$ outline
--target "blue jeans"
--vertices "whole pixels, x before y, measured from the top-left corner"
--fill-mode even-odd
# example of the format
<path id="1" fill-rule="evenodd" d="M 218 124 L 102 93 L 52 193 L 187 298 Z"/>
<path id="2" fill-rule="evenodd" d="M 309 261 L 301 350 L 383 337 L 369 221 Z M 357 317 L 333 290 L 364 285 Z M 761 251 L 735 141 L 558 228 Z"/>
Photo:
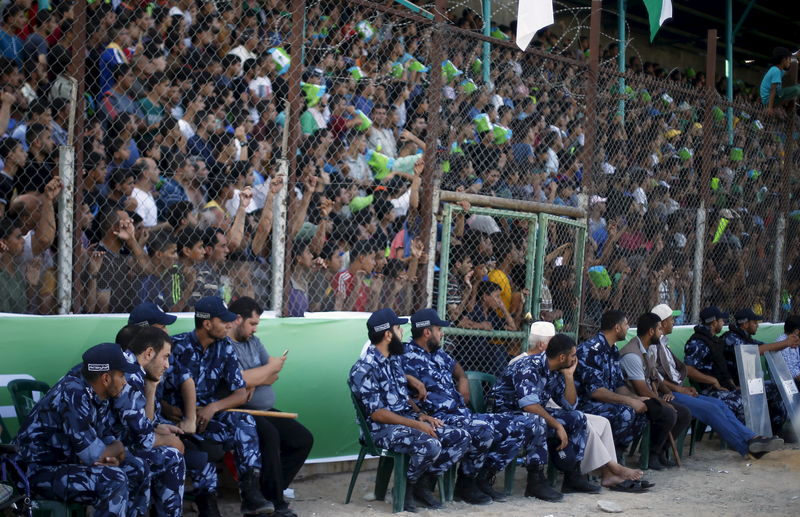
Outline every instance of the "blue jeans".
<path id="1" fill-rule="evenodd" d="M 709 425 L 735 450 L 744 456 L 748 453 L 748 441 L 754 437 L 755 433 L 740 422 L 736 416 L 722 400 L 702 395 L 694 397 L 673 391 L 676 402 L 689 408 L 695 418 Z"/>

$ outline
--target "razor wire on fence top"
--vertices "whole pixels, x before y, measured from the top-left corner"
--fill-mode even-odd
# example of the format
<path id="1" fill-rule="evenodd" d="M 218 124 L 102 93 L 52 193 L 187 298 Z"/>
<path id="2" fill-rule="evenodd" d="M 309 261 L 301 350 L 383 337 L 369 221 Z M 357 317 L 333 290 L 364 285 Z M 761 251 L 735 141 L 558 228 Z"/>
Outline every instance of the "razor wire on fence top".
<path id="1" fill-rule="evenodd" d="M 600 77 L 593 78 L 589 66 L 589 8 L 556 5 L 557 24 L 538 35 L 530 51 L 520 52 L 508 27 L 495 26 L 486 39 L 478 3 L 448 2 L 443 13 L 429 2 L 416 14 L 397 3 L 313 0 L 245 2 L 73 3 L 52 0 L 50 9 L 5 7 L 4 19 L 21 43 L 0 59 L 4 90 L 0 120 L 8 113 L 0 154 L 5 166 L 0 201 L 5 213 L 1 312 L 127 312 L 139 302 L 153 301 L 170 311 L 190 310 L 200 296 L 253 297 L 264 307 L 295 317 L 310 311 L 371 311 L 388 305 L 405 314 L 424 306 L 433 263 L 440 264 L 443 216 L 438 190 L 588 209 L 584 275 L 577 274 L 580 228 L 558 217 L 548 222 L 541 263 L 543 286 L 536 297 L 524 283 L 509 281 L 512 296 L 529 299 L 532 318 L 550 318 L 571 333 L 597 322 L 603 310 L 617 306 L 633 317 L 661 301 L 683 311 L 688 324 L 701 306 L 716 304 L 730 310 L 750 306 L 771 318 L 793 311 L 800 259 L 794 245 L 782 248 L 784 235 L 796 236 L 797 223 L 780 202 L 796 184 L 784 180 L 797 167 L 786 162 L 792 139 L 786 124 L 751 106 L 733 105 L 736 123 L 731 134 L 724 119 L 730 104 L 680 80 L 613 72 L 615 38 L 605 36 Z M 469 252 L 475 269 L 492 264 L 474 260 L 487 233 L 504 254 L 515 239 L 506 219 L 466 215 L 464 233 L 477 235 Z M 493 2 L 498 16 L 513 7 L 510 2 Z M 598 93 L 595 113 L 586 105 L 590 90 Z"/>

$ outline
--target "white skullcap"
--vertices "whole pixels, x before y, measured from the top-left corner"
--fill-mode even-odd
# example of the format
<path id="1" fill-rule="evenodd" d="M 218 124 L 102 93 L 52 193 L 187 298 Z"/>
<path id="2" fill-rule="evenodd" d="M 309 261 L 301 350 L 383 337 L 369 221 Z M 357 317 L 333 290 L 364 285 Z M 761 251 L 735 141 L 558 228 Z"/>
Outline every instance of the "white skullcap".
<path id="1" fill-rule="evenodd" d="M 553 337 L 556 333 L 555 328 L 553 324 L 549 322 L 537 321 L 532 324 L 530 330 L 530 335 L 534 335 L 542 337 Z"/>

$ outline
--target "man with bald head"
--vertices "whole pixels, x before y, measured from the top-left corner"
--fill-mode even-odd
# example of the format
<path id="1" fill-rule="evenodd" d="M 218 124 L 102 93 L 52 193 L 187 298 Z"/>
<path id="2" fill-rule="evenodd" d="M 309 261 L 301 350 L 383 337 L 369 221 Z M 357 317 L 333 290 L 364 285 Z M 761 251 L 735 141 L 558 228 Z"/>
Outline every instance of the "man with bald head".
<path id="1" fill-rule="evenodd" d="M 132 168 L 135 176 L 135 182 L 131 197 L 137 201 L 135 211 L 143 220 L 144 227 L 151 228 L 158 224 L 158 212 L 155 199 L 152 193 L 159 180 L 160 172 L 156 163 L 152 158 L 143 157 L 138 159 L 134 164 Z"/>

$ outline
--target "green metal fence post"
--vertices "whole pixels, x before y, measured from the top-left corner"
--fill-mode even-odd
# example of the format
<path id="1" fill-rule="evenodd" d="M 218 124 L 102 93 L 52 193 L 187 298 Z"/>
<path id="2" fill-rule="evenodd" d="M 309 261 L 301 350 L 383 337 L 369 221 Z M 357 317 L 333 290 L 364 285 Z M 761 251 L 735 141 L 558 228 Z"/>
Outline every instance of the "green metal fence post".
<path id="1" fill-rule="evenodd" d="M 729 102 L 733 102 L 733 17 L 732 0 L 727 0 L 726 5 L 726 65 L 727 87 L 727 98 Z M 734 115 L 732 106 L 727 107 L 727 124 L 729 144 L 733 145 L 734 141 L 733 137 L 734 133 L 733 120 Z M 707 81 L 714 81 L 714 78 L 706 78 Z"/>
<path id="2" fill-rule="evenodd" d="M 544 269 L 544 259 L 549 220 L 546 214 L 540 213 L 537 218 L 536 241 L 536 247 L 534 261 L 534 269 L 539 280 L 533 284 L 533 305 L 531 313 L 534 320 L 538 320 L 540 316 L 541 298 L 541 281 Z"/>
<path id="3" fill-rule="evenodd" d="M 582 309 L 582 297 L 584 273 L 585 246 L 586 244 L 587 228 L 584 226 L 579 226 L 576 233 L 575 252 L 575 284 L 574 292 L 577 302 L 574 316 L 575 326 L 575 334 L 573 337 L 578 341 L 580 334 L 580 317 Z"/>
<path id="4" fill-rule="evenodd" d="M 540 282 L 535 282 L 535 266 L 534 261 L 526 260 L 526 271 L 525 286 L 528 290 L 529 294 L 525 299 L 523 312 L 533 314 L 533 303 L 536 298 L 536 289 Z M 529 257 L 533 254 L 535 258 L 537 242 L 536 238 L 538 229 L 536 218 L 531 218 L 528 225 L 528 237 L 525 256 Z"/>
<path id="5" fill-rule="evenodd" d="M 444 216 L 442 226 L 442 237 L 440 258 L 439 287 L 437 303 L 438 311 L 440 318 L 447 320 L 446 296 L 447 296 L 447 284 L 449 272 L 449 254 L 451 242 L 452 224 L 452 213 L 453 205 L 449 203 L 444 203 Z"/>
<path id="6" fill-rule="evenodd" d="M 489 42 L 483 42 L 483 49 L 482 72 L 483 83 L 488 84 L 490 80 L 490 70 L 491 50 L 491 46 Z M 491 35 L 491 0 L 483 0 L 483 18 L 484 22 L 483 33 L 486 37 Z"/>

